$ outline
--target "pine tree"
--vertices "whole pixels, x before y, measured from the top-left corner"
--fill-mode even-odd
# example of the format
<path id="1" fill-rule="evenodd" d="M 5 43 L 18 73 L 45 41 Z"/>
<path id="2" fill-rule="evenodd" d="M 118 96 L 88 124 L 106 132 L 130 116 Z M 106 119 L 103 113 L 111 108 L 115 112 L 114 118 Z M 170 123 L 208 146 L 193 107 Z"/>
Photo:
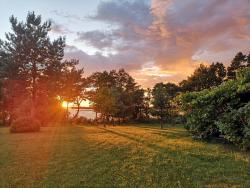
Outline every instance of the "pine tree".
<path id="1" fill-rule="evenodd" d="M 14 90 L 15 93 L 18 87 L 23 90 L 18 94 L 21 96 L 16 97 L 11 100 L 16 100 L 25 96 L 26 100 L 30 100 L 31 104 L 30 109 L 23 109 L 29 111 L 32 116 L 36 116 L 36 108 L 40 97 L 48 97 L 53 91 L 54 99 L 57 95 L 57 89 L 56 85 L 57 85 L 62 67 L 61 60 L 63 59 L 65 43 L 65 39 L 61 37 L 53 41 L 51 41 L 48 35 L 51 29 L 51 21 L 43 22 L 40 15 L 36 16 L 34 12 L 29 12 L 25 22 L 18 22 L 17 18 L 11 16 L 10 20 L 12 31 L 6 34 L 6 41 L 2 43 L 2 48 L 8 59 L 4 65 L 7 88 Z M 15 82 L 16 88 L 10 87 Z"/>

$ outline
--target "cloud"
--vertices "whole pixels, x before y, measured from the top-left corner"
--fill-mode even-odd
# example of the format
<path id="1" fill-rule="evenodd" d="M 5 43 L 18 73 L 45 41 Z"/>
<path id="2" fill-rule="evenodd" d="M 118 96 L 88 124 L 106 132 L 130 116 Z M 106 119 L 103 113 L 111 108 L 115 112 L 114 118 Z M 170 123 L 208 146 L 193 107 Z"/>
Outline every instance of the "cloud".
<path id="1" fill-rule="evenodd" d="M 97 12 L 96 15 L 90 16 L 89 17 L 90 19 L 95 20 L 101 21 L 112 24 L 116 24 L 122 27 L 123 26 L 125 25 L 130 26 L 132 25 L 142 27 L 147 27 L 150 23 L 152 18 L 150 12 L 150 8 L 147 0 L 138 0 L 134 1 L 126 0 L 116 1 L 118 0 L 115 0 L 111 1 L 104 1 L 99 4 L 97 8 Z"/>
<path id="2" fill-rule="evenodd" d="M 119 39 L 112 33 L 108 32 L 104 32 L 97 30 L 93 31 L 87 32 L 79 32 L 77 33 L 78 39 L 76 40 L 80 41 L 84 41 L 88 44 L 99 49 L 112 48 L 112 47 L 114 44 L 116 39 Z"/>
<path id="3" fill-rule="evenodd" d="M 70 30 L 62 24 L 60 24 L 56 22 L 52 19 L 50 20 L 52 24 L 52 32 L 58 34 L 68 34 L 72 32 L 71 30 Z"/>
<path id="4" fill-rule="evenodd" d="M 69 21 L 86 21 L 86 18 L 84 17 L 79 16 L 76 14 L 69 13 L 64 11 L 52 10 L 51 13 L 59 17 L 63 17 L 63 18 L 68 20 Z"/>
<path id="5" fill-rule="evenodd" d="M 206 1 L 188 0 L 184 1 L 170 0 L 112 0 L 108 1 L 103 1 L 98 5 L 96 14 L 88 17 L 89 21 L 94 21 L 103 22 L 111 26 L 105 30 L 96 30 L 84 32 L 78 32 L 76 41 L 84 42 L 100 50 L 108 50 L 117 52 L 107 57 L 100 54 L 89 56 L 80 51 L 74 54 L 79 56 L 84 65 L 86 63 L 90 70 L 94 70 L 116 68 L 125 68 L 134 76 L 138 79 L 138 82 L 148 87 L 159 81 L 171 81 L 176 82 L 180 81 L 190 74 L 200 63 L 204 62 L 209 63 L 215 61 L 219 61 L 228 63 L 238 51 L 249 52 L 250 46 L 249 40 L 250 16 L 249 6 L 245 0 L 212 0 Z"/>
<path id="6" fill-rule="evenodd" d="M 142 63 L 146 61 L 145 60 L 144 57 L 136 52 L 132 52 L 128 54 L 126 53 L 111 54 L 108 56 L 106 56 L 98 52 L 93 55 L 89 55 L 82 50 L 74 46 L 69 46 L 68 44 L 65 49 L 65 58 L 68 59 L 76 58 L 80 60 L 80 67 L 84 67 L 86 75 L 89 75 L 94 72 L 99 71 L 117 69 L 126 68 L 127 71 L 137 70 L 141 68 Z"/>

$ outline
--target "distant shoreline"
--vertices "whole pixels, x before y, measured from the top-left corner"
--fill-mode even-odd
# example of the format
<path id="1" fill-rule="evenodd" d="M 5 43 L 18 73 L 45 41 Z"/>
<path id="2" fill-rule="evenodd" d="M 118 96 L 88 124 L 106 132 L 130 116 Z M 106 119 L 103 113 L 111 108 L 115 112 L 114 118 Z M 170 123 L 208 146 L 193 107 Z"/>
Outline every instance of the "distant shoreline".
<path id="1" fill-rule="evenodd" d="M 84 117 L 88 119 L 95 119 L 96 117 L 96 112 L 91 108 L 80 108 L 80 110 L 78 116 L 80 117 Z M 76 113 L 77 109 L 78 108 L 69 108 L 70 115 L 74 115 Z"/>

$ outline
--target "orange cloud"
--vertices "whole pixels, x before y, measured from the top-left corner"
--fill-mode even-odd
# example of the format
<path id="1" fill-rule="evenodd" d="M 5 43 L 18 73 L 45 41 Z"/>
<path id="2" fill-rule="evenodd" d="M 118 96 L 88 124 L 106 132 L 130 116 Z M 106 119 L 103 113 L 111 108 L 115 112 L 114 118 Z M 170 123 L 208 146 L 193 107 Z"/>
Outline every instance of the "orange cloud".
<path id="1" fill-rule="evenodd" d="M 98 49 L 110 49 L 117 53 L 106 56 L 101 54 L 97 54 L 90 56 L 80 50 L 66 54 L 67 56 L 78 55 L 87 72 L 92 72 L 96 70 L 112 69 L 117 68 L 124 68 L 136 78 L 139 83 L 145 87 L 150 87 L 157 82 L 178 82 L 190 75 L 197 66 L 201 63 L 210 63 L 216 61 L 228 63 L 239 50 L 248 53 L 250 48 L 249 37 L 250 21 L 250 12 L 245 0 L 214 0 L 204 1 L 188 0 L 184 1 L 170 0 L 131 0 L 117 1 L 112 0 L 101 2 L 97 9 L 96 15 L 89 17 L 90 21 L 98 21 L 107 23 L 115 26 L 109 28 L 108 32 L 98 31 L 79 32 L 76 40 L 87 43 Z"/>

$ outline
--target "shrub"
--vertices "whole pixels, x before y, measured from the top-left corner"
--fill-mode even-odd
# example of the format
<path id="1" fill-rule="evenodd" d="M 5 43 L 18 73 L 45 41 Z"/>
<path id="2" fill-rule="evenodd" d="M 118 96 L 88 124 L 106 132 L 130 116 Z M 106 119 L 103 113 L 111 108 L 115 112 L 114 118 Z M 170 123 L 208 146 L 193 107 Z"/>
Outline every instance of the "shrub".
<path id="1" fill-rule="evenodd" d="M 240 100 L 237 94 L 237 83 L 234 81 L 229 81 L 223 85 L 211 89 L 207 89 L 200 92 L 192 92 L 181 95 L 178 100 L 182 109 L 185 113 L 187 122 L 186 127 L 192 134 L 200 137 L 205 138 L 212 136 L 217 136 L 221 133 L 216 123 L 217 119 L 225 112 L 232 108 L 237 108 L 240 104 Z"/>
<path id="2" fill-rule="evenodd" d="M 243 101 L 241 93 L 248 93 L 244 95 L 246 96 L 248 94 L 250 87 L 250 68 L 246 68 L 241 70 L 237 73 L 237 80 L 230 80 L 217 87 L 216 87 L 198 92 L 192 92 L 186 93 L 181 95 L 176 99 L 185 114 L 186 120 L 186 127 L 192 134 L 201 138 L 206 138 L 212 136 L 218 136 L 221 134 L 228 140 L 233 143 L 243 148 L 248 149 L 250 148 L 250 110 L 249 97 L 245 97 Z"/>
<path id="3" fill-rule="evenodd" d="M 40 122 L 34 118 L 28 117 L 23 117 L 21 118 L 20 118 L 14 121 L 10 128 L 10 132 L 13 133 L 21 133 L 32 132 L 36 132 L 40 131 Z"/>
<path id="4" fill-rule="evenodd" d="M 225 136 L 224 137 L 229 141 L 239 146 L 244 149 L 250 149 L 250 102 L 248 102 L 245 106 L 238 109 L 234 109 L 228 113 L 225 113 L 216 123 L 222 132 Z"/>
<path id="5" fill-rule="evenodd" d="M 89 119 L 85 117 L 80 116 L 80 117 L 75 118 L 70 121 L 70 123 L 78 125 L 83 124 L 93 124 L 94 120 L 90 119 Z"/>

